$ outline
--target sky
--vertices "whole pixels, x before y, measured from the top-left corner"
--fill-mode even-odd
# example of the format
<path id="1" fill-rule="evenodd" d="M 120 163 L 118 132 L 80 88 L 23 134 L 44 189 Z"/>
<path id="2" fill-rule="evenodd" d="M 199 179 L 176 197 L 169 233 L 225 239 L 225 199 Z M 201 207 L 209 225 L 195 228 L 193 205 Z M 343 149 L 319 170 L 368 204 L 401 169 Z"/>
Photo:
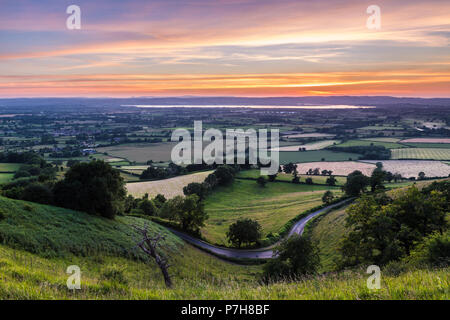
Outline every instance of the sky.
<path id="1" fill-rule="evenodd" d="M 318 0 L 314 1 L 296 0 L 134 0 L 130 1 L 114 0 L 0 0 L 0 98 L 17 97 L 121 97 L 144 96 L 277 96 L 384 95 L 408 97 L 450 97 L 450 1 L 382 0 Z M 81 11 L 81 29 L 67 29 L 66 22 L 70 15 L 65 12 L 69 5 L 78 5 Z M 369 29 L 366 22 L 373 15 L 366 11 L 371 4 L 380 7 L 381 24 L 379 29 Z"/>

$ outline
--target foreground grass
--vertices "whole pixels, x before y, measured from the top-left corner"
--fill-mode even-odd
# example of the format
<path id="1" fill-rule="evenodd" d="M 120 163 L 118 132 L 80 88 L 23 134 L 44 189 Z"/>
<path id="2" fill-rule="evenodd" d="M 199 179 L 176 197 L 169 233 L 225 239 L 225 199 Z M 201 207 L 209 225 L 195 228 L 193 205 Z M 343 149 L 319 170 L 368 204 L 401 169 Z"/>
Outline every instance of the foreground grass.
<path id="1" fill-rule="evenodd" d="M 333 190 L 337 195 L 340 194 L 339 188 L 333 188 L 325 186 L 284 183 L 280 182 L 267 183 L 265 187 L 260 187 L 254 180 L 242 180 L 236 179 L 232 185 L 219 188 L 206 198 L 205 203 L 205 209 L 209 216 L 205 226 L 202 230 L 202 235 L 212 243 L 227 244 L 226 233 L 230 225 L 240 218 L 250 218 L 256 220 L 261 224 L 263 231 L 263 235 L 270 233 L 278 233 L 287 222 L 302 212 L 319 205 L 322 204 L 322 197 L 325 190 Z"/>
<path id="2" fill-rule="evenodd" d="M 53 258 L 46 259 L 34 254 L 16 250 L 0 245 L 0 299 L 353 299 L 450 299 L 449 284 L 450 269 L 427 270 L 414 270 L 403 273 L 397 276 L 385 275 L 382 270 L 381 290 L 368 290 L 366 286 L 367 277 L 364 270 L 323 275 L 295 282 L 286 282 L 264 285 L 256 281 L 260 270 L 258 266 L 240 266 L 221 261 L 187 245 L 182 254 L 173 258 L 174 265 L 171 269 L 174 281 L 174 289 L 165 288 L 160 272 L 152 262 L 147 264 L 123 258 L 102 256 Z M 67 290 L 66 283 L 68 276 L 65 272 L 68 265 L 79 265 L 82 271 L 81 290 Z"/>

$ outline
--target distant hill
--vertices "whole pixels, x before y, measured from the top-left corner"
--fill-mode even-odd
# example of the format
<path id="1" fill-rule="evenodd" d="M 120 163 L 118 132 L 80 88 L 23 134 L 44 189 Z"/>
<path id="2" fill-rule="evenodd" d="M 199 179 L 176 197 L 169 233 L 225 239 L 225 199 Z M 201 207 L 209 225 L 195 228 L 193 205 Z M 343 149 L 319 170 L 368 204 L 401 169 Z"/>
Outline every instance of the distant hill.
<path id="1" fill-rule="evenodd" d="M 264 97 L 260 98 L 254 97 L 148 97 L 126 98 L 30 98 L 0 99 L 0 112 L 14 111 L 16 113 L 28 111 L 39 110 L 63 111 L 77 109 L 79 110 L 84 107 L 95 108 L 103 110 L 123 109 L 123 105 L 214 105 L 222 106 L 231 105 L 237 105 L 248 106 L 252 105 L 273 106 L 330 105 L 384 106 L 421 106 L 450 107 L 450 98 L 401 98 L 386 96 L 331 96 L 309 97 Z"/>

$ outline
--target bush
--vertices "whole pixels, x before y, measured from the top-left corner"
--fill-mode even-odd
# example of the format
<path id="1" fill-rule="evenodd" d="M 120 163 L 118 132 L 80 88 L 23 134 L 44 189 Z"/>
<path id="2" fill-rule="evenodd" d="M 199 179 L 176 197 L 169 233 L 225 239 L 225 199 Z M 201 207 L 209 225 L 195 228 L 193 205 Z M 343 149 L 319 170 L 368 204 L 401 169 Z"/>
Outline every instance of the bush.
<path id="1" fill-rule="evenodd" d="M 33 183 L 24 188 L 21 199 L 28 201 L 40 203 L 45 204 L 49 204 L 53 203 L 53 194 L 49 187 L 45 185 L 38 183 Z"/>
<path id="2" fill-rule="evenodd" d="M 320 264 L 320 259 L 317 247 L 309 239 L 296 235 L 294 235 L 283 241 L 280 245 L 276 247 L 274 251 L 277 257 L 269 261 L 264 267 L 264 273 L 263 278 L 267 281 L 273 281 L 291 279 L 295 279 L 305 275 L 315 274 Z"/>
<path id="3" fill-rule="evenodd" d="M 419 264 L 423 263 L 435 266 L 446 266 L 450 265 L 450 230 L 447 230 L 445 233 L 441 234 L 437 231 L 426 238 L 414 248 L 411 253 L 409 259 L 412 263 Z"/>

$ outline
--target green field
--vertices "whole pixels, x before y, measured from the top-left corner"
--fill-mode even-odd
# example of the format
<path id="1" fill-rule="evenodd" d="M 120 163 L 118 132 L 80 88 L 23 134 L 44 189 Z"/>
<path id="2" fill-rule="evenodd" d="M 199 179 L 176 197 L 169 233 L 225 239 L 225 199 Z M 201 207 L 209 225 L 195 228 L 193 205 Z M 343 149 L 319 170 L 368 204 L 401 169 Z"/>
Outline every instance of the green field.
<path id="1" fill-rule="evenodd" d="M 364 146 L 368 146 L 372 145 L 379 146 L 383 146 L 386 148 L 390 149 L 401 148 L 405 148 L 405 146 L 404 145 L 393 142 L 377 141 L 357 140 L 349 140 L 345 142 L 337 145 L 335 146 L 338 147 L 343 147 Z"/>
<path id="2" fill-rule="evenodd" d="M 382 130 L 404 130 L 404 128 L 400 126 L 396 127 L 397 126 L 386 125 L 382 125 L 384 126 L 368 126 L 359 128 L 357 129 L 364 130 L 375 130 L 373 131 Z"/>
<path id="3" fill-rule="evenodd" d="M 299 214 L 306 210 L 316 206 L 322 204 L 321 198 L 325 190 L 333 190 L 337 196 L 341 192 L 339 188 L 334 188 L 316 185 L 292 184 L 279 182 L 267 183 L 265 187 L 260 187 L 254 180 L 242 180 L 236 179 L 232 185 L 219 188 L 206 198 L 205 203 L 205 210 L 209 214 L 209 218 L 206 222 L 206 226 L 202 229 L 202 235 L 211 242 L 224 245 L 227 244 L 226 233 L 230 225 L 240 218 L 250 218 L 256 220 L 261 224 L 264 236 L 270 233 L 278 233 L 285 223 Z"/>
<path id="4" fill-rule="evenodd" d="M 406 148 L 402 149 L 392 149 L 392 154 L 391 159 L 411 159 L 434 160 L 450 160 L 450 149 L 442 148 Z"/>
<path id="5" fill-rule="evenodd" d="M 9 182 L 14 179 L 14 173 L 0 173 L 0 183 L 4 183 Z"/>
<path id="6" fill-rule="evenodd" d="M 17 163 L 0 163 L 0 172 L 5 173 L 13 173 L 17 171 L 23 164 Z"/>
<path id="7" fill-rule="evenodd" d="M 96 149 L 100 152 L 107 152 L 111 156 L 127 159 L 131 161 L 135 161 L 141 163 L 145 163 L 149 160 L 158 161 L 170 161 L 171 157 L 171 151 L 176 142 L 164 142 L 162 143 L 132 143 L 114 146 L 105 147 Z"/>
<path id="8" fill-rule="evenodd" d="M 311 162 L 322 161 L 323 158 L 325 161 L 346 161 L 350 159 L 355 160 L 359 159 L 361 155 L 353 153 L 341 152 L 335 152 L 327 150 L 314 150 L 316 151 L 294 152 L 279 152 L 280 164 L 286 164 L 291 162 L 294 163 Z"/>

